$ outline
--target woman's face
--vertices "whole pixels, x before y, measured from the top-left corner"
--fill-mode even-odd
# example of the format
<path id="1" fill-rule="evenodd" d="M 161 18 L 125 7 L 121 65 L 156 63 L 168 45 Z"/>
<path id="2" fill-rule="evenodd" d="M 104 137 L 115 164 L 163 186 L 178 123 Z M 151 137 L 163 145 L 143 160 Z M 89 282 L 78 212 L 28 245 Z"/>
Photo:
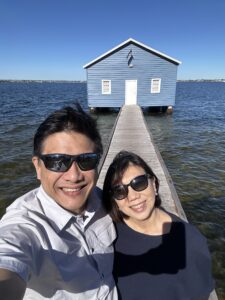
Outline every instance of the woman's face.
<path id="1" fill-rule="evenodd" d="M 142 222 L 148 220 L 151 216 L 152 212 L 154 211 L 155 205 L 155 194 L 156 190 L 154 180 L 149 178 L 148 181 L 148 186 L 144 190 L 140 191 L 135 191 L 130 185 L 128 188 L 128 195 L 124 199 L 120 200 L 115 199 L 120 211 L 127 216 L 126 220 L 130 222 Z M 129 184 L 132 180 L 138 176 L 146 174 L 143 168 L 135 165 L 130 165 L 124 173 L 122 179 L 118 184 L 122 184 L 126 185 Z"/>

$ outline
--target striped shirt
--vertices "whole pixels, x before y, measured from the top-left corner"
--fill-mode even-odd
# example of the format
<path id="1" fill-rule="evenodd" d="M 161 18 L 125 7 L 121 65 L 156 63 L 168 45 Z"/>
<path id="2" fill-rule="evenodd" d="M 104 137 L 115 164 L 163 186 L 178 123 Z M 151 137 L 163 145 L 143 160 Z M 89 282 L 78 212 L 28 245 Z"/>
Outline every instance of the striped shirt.
<path id="1" fill-rule="evenodd" d="M 116 236 L 114 227 L 110 217 L 106 215 L 101 207 L 101 203 L 97 188 L 92 193 L 88 200 L 87 208 L 83 216 L 76 216 L 62 208 L 52 199 L 46 194 L 42 187 L 41 187 L 26 194 L 19 198 L 10 206 L 0 222 L 0 267 L 15 272 L 26 281 L 27 286 L 24 299 L 57 299 L 64 300 L 77 299 L 82 300 L 86 299 L 95 300 L 100 299 L 117 300 L 117 293 L 112 275 L 113 255 L 113 242 Z"/>

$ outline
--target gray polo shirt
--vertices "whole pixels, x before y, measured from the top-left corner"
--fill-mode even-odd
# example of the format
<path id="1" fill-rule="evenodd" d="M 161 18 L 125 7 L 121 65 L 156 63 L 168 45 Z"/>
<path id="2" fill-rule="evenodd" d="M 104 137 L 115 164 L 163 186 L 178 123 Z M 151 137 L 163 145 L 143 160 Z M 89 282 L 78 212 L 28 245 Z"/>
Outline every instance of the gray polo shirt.
<path id="1" fill-rule="evenodd" d="M 88 299 L 92 300 L 103 299 L 117 299 L 117 293 L 112 275 L 113 255 L 113 248 L 112 244 L 116 236 L 114 227 L 110 217 L 106 215 L 101 207 L 100 200 L 96 188 L 92 193 L 88 200 L 87 209 L 83 217 L 79 216 L 75 216 L 61 207 L 45 193 L 42 187 L 41 187 L 30 192 L 19 198 L 10 206 L 0 222 L 0 268 L 4 268 L 15 272 L 25 280 L 27 284 L 27 288 L 25 294 L 24 299 L 55 299 L 60 300 L 75 299 L 84 300 Z"/>

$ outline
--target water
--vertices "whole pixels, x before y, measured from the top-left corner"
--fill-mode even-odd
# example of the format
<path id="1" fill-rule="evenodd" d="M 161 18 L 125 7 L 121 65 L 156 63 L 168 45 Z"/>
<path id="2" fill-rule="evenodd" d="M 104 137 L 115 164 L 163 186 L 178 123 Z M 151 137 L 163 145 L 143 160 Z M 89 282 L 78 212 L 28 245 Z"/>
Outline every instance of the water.
<path id="1" fill-rule="evenodd" d="M 173 180 L 183 207 L 190 222 L 194 223 L 207 238 L 212 256 L 213 264 L 213 273 L 216 280 L 217 293 L 220 300 L 225 300 L 225 183 L 225 92 L 225 83 L 208 83 L 186 82 L 177 84 L 176 106 L 172 115 L 159 114 L 155 115 L 145 114 L 147 124 L 150 128 L 154 138 Z M 40 122 L 51 112 L 65 105 L 70 105 L 79 100 L 83 107 L 87 110 L 86 89 L 86 83 L 0 83 L 0 216 L 6 205 L 10 204 L 14 199 L 38 185 L 31 162 L 32 150 L 32 138 L 35 130 Z M 117 114 L 112 112 L 93 115 L 97 119 L 104 145 L 107 142 Z"/>
<path id="2" fill-rule="evenodd" d="M 217 292 L 219 299 L 225 299 L 225 183 L 225 114 L 225 83 L 178 83 L 177 87 L 176 106 L 173 115 L 164 115 L 146 116 L 148 126 L 150 127 L 156 143 L 172 177 L 181 202 L 189 221 L 196 225 L 207 238 L 212 256 L 214 277 L 216 278 Z"/>

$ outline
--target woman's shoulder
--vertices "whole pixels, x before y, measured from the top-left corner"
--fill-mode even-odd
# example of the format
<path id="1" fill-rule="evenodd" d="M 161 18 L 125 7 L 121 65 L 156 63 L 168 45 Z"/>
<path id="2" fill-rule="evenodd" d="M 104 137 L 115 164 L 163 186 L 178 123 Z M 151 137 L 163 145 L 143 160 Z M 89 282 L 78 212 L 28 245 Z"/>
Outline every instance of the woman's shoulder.
<path id="1" fill-rule="evenodd" d="M 197 243 L 201 242 L 205 244 L 206 242 L 206 238 L 194 224 L 190 223 L 186 220 L 185 220 L 174 214 L 169 212 L 166 212 L 171 216 L 172 222 L 172 227 L 178 230 L 178 229 L 183 230 L 184 233 L 186 237 L 186 239 L 188 239 L 192 241 L 192 243 Z"/>

